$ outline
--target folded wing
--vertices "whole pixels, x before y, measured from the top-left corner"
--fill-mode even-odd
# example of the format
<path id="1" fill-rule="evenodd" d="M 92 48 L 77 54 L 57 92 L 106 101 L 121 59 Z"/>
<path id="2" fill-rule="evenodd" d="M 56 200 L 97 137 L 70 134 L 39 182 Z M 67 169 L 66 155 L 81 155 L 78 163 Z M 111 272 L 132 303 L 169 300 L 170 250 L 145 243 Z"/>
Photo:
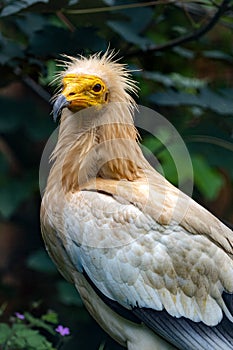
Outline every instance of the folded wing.
<path id="1" fill-rule="evenodd" d="M 102 193 L 86 190 L 69 195 L 69 200 L 64 210 L 64 227 L 67 240 L 66 250 L 72 262 L 80 272 L 85 272 L 93 284 L 104 296 L 129 310 L 143 310 L 147 309 L 166 312 L 169 317 L 180 319 L 184 317 L 194 322 L 201 322 L 208 326 L 215 326 L 220 323 L 224 314 L 231 323 L 233 318 L 229 307 L 223 297 L 223 293 L 233 293 L 233 261 L 228 254 L 205 235 L 198 233 L 194 234 L 189 232 L 179 224 L 173 221 L 168 225 L 162 225 L 131 203 L 115 197 L 108 193 Z"/>

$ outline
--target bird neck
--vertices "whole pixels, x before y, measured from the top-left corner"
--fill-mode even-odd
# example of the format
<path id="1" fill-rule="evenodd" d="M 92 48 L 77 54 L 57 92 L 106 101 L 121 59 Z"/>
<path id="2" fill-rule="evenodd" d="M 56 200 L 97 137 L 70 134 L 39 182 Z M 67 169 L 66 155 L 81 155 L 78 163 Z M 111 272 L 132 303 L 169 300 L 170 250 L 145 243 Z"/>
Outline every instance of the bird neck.
<path id="1" fill-rule="evenodd" d="M 62 189 L 65 193 L 78 190 L 91 180 L 95 178 L 100 178 L 133 181 L 143 176 L 143 169 L 147 163 L 138 144 L 138 134 L 132 119 L 132 112 L 128 104 L 120 103 L 116 103 L 100 110 L 91 108 L 78 112 L 76 115 L 67 110 L 64 111 L 61 120 L 58 141 L 52 156 L 54 162 L 48 181 L 48 188 L 55 181 L 57 186 L 58 176 Z"/>

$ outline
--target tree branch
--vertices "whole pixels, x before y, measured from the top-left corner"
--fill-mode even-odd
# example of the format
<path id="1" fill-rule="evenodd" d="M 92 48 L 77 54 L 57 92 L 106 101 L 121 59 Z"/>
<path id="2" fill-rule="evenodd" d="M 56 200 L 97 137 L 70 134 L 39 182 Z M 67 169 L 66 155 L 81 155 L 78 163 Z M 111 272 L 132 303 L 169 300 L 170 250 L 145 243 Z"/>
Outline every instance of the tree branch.
<path id="1" fill-rule="evenodd" d="M 50 95 L 46 90 L 29 76 L 28 75 L 24 75 L 23 76 L 22 71 L 18 66 L 15 70 L 14 68 L 14 72 L 16 76 L 21 78 L 22 80 L 26 85 L 46 102 L 50 103 L 51 96 Z"/>
<path id="2" fill-rule="evenodd" d="M 70 32 L 74 32 L 75 30 L 75 28 L 71 22 L 64 14 L 61 10 L 59 11 L 57 11 L 56 14 L 59 19 L 65 24 L 70 31 Z"/>
<path id="3" fill-rule="evenodd" d="M 145 55 L 150 54 L 154 52 L 163 51 L 188 42 L 199 39 L 200 37 L 204 35 L 208 32 L 216 25 L 220 18 L 228 8 L 229 2 L 232 0 L 223 0 L 217 11 L 207 24 L 200 28 L 194 31 L 190 34 L 188 34 L 170 41 L 164 44 L 158 45 L 154 45 L 148 48 L 148 49 L 144 51 L 140 49 L 141 50 L 135 50 L 125 54 L 124 56 L 128 58 L 129 57 L 134 56 L 139 54 L 141 55 Z"/>

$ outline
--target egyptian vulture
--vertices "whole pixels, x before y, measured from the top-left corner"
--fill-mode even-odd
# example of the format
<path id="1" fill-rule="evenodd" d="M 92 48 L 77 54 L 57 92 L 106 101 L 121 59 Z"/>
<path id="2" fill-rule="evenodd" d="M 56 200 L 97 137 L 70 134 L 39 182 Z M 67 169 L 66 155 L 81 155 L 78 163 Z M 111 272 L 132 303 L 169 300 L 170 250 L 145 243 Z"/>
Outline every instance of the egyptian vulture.
<path id="1" fill-rule="evenodd" d="M 55 97 L 53 110 L 55 119 L 60 117 L 60 123 L 58 140 L 52 155 L 53 163 L 41 205 L 41 224 L 43 238 L 49 254 L 64 277 L 75 285 L 88 311 L 106 332 L 123 346 L 130 350 L 174 349 L 193 350 L 220 350 L 233 349 L 233 232 L 213 215 L 175 187 L 151 167 L 144 157 L 138 142 L 138 133 L 133 122 L 133 115 L 136 105 L 131 95 L 137 90 L 126 66 L 116 61 L 111 53 L 93 55 L 89 57 L 67 58 L 63 71 L 58 76 L 61 88 Z"/>

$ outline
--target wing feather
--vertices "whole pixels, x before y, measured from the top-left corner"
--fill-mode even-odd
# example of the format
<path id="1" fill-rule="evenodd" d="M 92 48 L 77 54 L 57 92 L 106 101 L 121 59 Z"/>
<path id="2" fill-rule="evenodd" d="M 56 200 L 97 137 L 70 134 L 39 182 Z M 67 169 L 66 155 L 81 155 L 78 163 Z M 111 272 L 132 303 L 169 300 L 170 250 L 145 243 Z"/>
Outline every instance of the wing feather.
<path id="1" fill-rule="evenodd" d="M 198 349 L 211 350 L 227 350 L 233 349 L 232 330 L 232 324 L 225 316 L 221 323 L 213 327 L 209 327 L 202 322 L 196 323 L 188 319 L 182 318 L 178 318 L 174 323 L 174 319 L 164 310 L 160 312 L 156 312 L 155 310 L 137 308 L 132 311 L 134 315 L 135 315 L 145 323 L 149 327 L 176 346 L 182 350 L 194 350 Z"/>
<path id="2" fill-rule="evenodd" d="M 67 250 L 70 258 L 76 266 L 81 264 L 89 277 L 100 291 L 108 298 L 116 301 L 125 308 L 130 309 L 137 307 L 158 310 L 165 310 L 174 317 L 186 317 L 196 322 L 201 321 L 208 325 L 214 326 L 220 322 L 224 312 L 232 322 L 232 316 L 226 306 L 222 296 L 223 291 L 233 293 L 233 261 L 225 252 L 205 236 L 190 233 L 177 223 L 172 221 L 169 225 L 162 225 L 148 215 L 143 213 L 139 208 L 129 202 L 123 204 L 113 197 L 102 193 L 86 191 L 69 194 L 69 201 L 64 210 L 65 235 L 73 244 L 67 244 Z"/>
<path id="3" fill-rule="evenodd" d="M 206 236 L 217 245 L 221 247 L 225 251 L 233 258 L 233 237 L 232 230 L 221 222 L 212 214 L 171 184 L 163 177 L 158 172 L 147 170 L 144 178 L 134 182 L 123 181 L 119 182 L 114 180 L 98 178 L 84 185 L 85 189 L 90 190 L 94 189 L 98 191 L 104 191 L 118 198 L 122 198 L 129 203 L 133 203 L 137 207 L 146 215 L 148 215 L 162 225 L 166 225 L 170 224 L 172 220 L 177 222 L 190 233 L 199 234 Z"/>
<path id="4" fill-rule="evenodd" d="M 233 350 L 232 331 L 232 323 L 224 316 L 221 323 L 214 327 L 210 327 L 201 322 L 197 323 L 184 318 L 179 318 L 174 321 L 174 318 L 165 311 L 157 311 L 150 309 L 136 307 L 131 310 L 129 310 L 123 307 L 117 302 L 108 298 L 95 286 L 84 270 L 84 276 L 104 303 L 120 315 L 129 320 L 135 323 L 143 322 L 151 329 L 167 340 L 169 342 L 181 350 L 227 350 Z M 230 297 L 233 302 L 232 296 L 226 295 Z"/>

